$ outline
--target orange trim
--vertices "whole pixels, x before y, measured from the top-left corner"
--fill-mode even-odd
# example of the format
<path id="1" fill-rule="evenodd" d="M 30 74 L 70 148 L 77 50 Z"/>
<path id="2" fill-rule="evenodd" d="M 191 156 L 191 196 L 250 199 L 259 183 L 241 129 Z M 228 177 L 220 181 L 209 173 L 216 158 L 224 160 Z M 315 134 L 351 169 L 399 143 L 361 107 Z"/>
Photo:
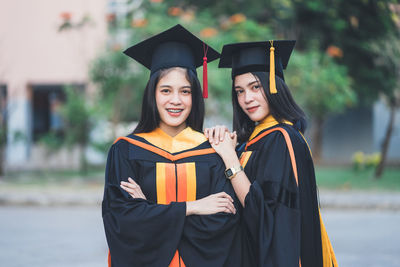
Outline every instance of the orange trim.
<path id="1" fill-rule="evenodd" d="M 177 164 L 177 171 L 178 195 L 178 202 L 182 202 L 187 201 L 187 178 L 186 163 L 182 163 L 184 164 Z"/>
<path id="2" fill-rule="evenodd" d="M 186 266 L 183 261 L 182 257 L 180 257 L 180 267 L 186 267 Z"/>
<path id="3" fill-rule="evenodd" d="M 165 166 L 165 178 L 166 200 L 166 204 L 170 204 L 172 201 L 176 201 L 176 181 L 175 168 L 175 164 L 171 163 L 166 163 Z"/>
<path id="4" fill-rule="evenodd" d="M 111 267 L 111 258 L 110 249 L 108 252 L 108 267 Z"/>
<path id="5" fill-rule="evenodd" d="M 272 129 L 271 129 L 261 134 L 246 144 L 245 151 L 247 151 L 248 146 L 252 145 L 253 144 L 265 136 L 275 131 L 280 131 L 283 135 L 285 139 L 290 156 L 292 165 L 293 172 L 295 177 L 296 183 L 298 186 L 298 179 L 297 166 L 294 153 L 293 146 L 290 138 L 289 135 L 285 129 L 279 127 Z"/>
<path id="6" fill-rule="evenodd" d="M 173 258 L 171 262 L 170 263 L 169 267 L 179 267 L 179 257 L 178 250 L 176 250 L 176 253 L 175 253 Z"/>
<path id="7" fill-rule="evenodd" d="M 176 161 L 183 158 L 194 156 L 209 154 L 216 153 L 214 149 L 212 148 L 203 149 L 192 151 L 185 152 L 177 155 L 173 155 L 163 150 L 148 144 L 146 144 L 140 141 L 135 140 L 131 138 L 125 137 L 119 137 L 113 142 L 115 143 L 122 139 L 130 143 L 157 154 L 171 161 Z"/>

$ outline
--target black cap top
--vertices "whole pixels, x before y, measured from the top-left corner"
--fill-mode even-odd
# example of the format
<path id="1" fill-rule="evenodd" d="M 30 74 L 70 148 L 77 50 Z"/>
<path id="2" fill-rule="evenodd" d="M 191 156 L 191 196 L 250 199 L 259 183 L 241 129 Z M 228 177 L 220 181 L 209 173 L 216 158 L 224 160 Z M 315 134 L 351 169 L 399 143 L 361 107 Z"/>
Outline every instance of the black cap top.
<path id="1" fill-rule="evenodd" d="M 261 42 L 256 42 L 236 43 L 225 45 L 223 48 L 219 64 L 219 68 L 232 68 L 232 78 L 237 75 L 249 72 L 269 72 L 270 68 L 270 55 L 271 41 L 263 41 Z M 278 40 L 273 42 L 273 46 L 275 49 L 275 71 L 276 75 L 284 79 L 283 73 L 283 69 L 286 69 L 290 56 L 295 44 L 296 40 Z"/>
<path id="2" fill-rule="evenodd" d="M 207 57 L 206 61 L 210 62 L 219 58 L 220 54 L 179 24 L 163 32 L 149 38 L 125 50 L 124 53 L 137 61 L 149 69 L 150 69 L 152 74 L 158 70 L 165 68 L 176 67 L 184 67 L 192 70 L 196 75 L 196 68 L 202 65 L 204 61 L 203 58 Z"/>

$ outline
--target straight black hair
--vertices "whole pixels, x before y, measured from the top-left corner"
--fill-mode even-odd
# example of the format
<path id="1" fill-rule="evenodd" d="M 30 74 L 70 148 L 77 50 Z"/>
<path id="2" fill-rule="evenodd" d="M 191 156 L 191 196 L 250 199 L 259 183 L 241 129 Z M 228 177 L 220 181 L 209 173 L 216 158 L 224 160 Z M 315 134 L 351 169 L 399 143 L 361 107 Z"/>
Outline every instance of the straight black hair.
<path id="1" fill-rule="evenodd" d="M 144 92 L 141 115 L 139 122 L 133 133 L 143 133 L 150 132 L 159 127 L 160 119 L 155 97 L 155 92 L 158 81 L 176 67 L 173 68 L 163 69 L 157 71 L 151 75 Z M 203 126 L 205 109 L 204 104 L 204 100 L 202 96 L 201 85 L 195 73 L 191 70 L 184 68 L 186 71 L 186 78 L 189 82 L 191 86 L 192 106 L 191 111 L 186 121 L 186 125 L 197 131 L 202 131 Z"/>
<path id="2" fill-rule="evenodd" d="M 274 94 L 270 94 L 269 85 L 269 76 L 267 72 L 251 72 L 263 88 L 269 107 L 270 113 L 277 121 L 281 123 L 285 120 L 292 122 L 297 129 L 304 133 L 306 126 L 305 114 L 301 108 L 297 104 L 294 100 L 285 82 L 279 77 L 275 75 L 276 86 L 278 93 Z M 246 142 L 255 128 L 256 123 L 247 116 L 239 105 L 236 92 L 234 86 L 234 79 L 232 85 L 233 122 L 233 130 L 237 132 L 239 142 Z"/>

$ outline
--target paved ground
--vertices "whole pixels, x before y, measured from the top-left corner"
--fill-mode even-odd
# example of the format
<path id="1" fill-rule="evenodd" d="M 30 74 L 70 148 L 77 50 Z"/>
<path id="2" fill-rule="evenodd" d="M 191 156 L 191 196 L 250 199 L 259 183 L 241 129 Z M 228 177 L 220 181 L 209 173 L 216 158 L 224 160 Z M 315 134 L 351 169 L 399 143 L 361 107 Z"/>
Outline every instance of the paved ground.
<path id="1" fill-rule="evenodd" d="M 100 207 L 96 206 L 77 207 L 65 206 L 56 207 L 42 206 L 0 206 L 0 265 L 6 267 L 62 267 L 66 266 L 87 267 L 97 267 L 106 266 L 106 258 L 107 250 L 100 213 Z M 397 225 L 400 221 L 400 212 L 389 210 L 348 210 L 326 209 L 322 211 L 324 220 L 336 252 L 340 267 L 382 267 L 380 266 L 391 267 L 399 266 L 400 258 L 400 232 Z"/>

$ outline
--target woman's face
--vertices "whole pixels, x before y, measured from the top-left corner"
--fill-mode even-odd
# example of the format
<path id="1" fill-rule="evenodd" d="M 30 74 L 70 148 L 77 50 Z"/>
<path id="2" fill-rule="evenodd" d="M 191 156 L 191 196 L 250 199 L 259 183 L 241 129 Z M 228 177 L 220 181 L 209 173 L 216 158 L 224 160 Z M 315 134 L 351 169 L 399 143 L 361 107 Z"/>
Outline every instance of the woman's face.
<path id="1" fill-rule="evenodd" d="M 239 105 L 245 113 L 252 121 L 257 122 L 262 120 L 268 116 L 270 112 L 268 103 L 262 86 L 260 82 L 256 76 L 251 73 L 244 73 L 246 74 L 236 75 L 234 82 L 234 89 L 236 93 Z"/>
<path id="2" fill-rule="evenodd" d="M 165 132 L 174 136 L 186 127 L 186 121 L 191 111 L 192 105 L 191 85 L 186 76 L 186 69 L 180 68 L 174 68 L 159 80 L 156 86 L 155 96 L 157 107 L 160 117 L 160 123 L 159 127 Z"/>

